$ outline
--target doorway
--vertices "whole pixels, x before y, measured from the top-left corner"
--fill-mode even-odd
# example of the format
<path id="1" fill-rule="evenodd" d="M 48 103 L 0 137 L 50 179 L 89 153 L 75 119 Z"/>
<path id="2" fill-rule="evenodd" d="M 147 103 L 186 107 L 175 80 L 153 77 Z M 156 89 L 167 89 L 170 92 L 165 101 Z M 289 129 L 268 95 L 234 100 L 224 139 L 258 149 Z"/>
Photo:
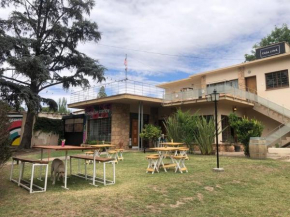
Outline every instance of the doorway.
<path id="1" fill-rule="evenodd" d="M 138 146 L 138 119 L 132 119 L 131 126 L 132 126 L 131 133 L 132 137 L 132 141 L 130 142 L 132 142 L 132 146 Z"/>
<path id="2" fill-rule="evenodd" d="M 245 78 L 246 84 L 246 91 L 256 94 L 257 94 L 257 89 L 256 76 L 251 76 L 253 77 L 249 77 Z"/>

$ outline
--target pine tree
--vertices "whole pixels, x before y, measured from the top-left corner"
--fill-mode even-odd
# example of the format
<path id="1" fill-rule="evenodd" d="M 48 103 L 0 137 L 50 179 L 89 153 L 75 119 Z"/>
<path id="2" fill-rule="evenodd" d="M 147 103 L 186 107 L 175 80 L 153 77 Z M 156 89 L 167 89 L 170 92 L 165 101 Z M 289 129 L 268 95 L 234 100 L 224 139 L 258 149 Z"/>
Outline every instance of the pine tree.
<path id="1" fill-rule="evenodd" d="M 105 91 L 105 87 L 103 86 L 102 86 L 99 91 L 97 98 L 100 98 L 107 97 L 107 95 Z"/>
<path id="2" fill-rule="evenodd" d="M 77 49 L 78 44 L 90 41 L 97 42 L 102 39 L 96 23 L 91 21 L 86 18 L 95 4 L 94 0 L 69 0 L 65 1 L 59 0 L 1 0 L 2 11 L 9 7 L 14 6 L 18 9 L 11 12 L 9 18 L 5 19 L 0 19 L 0 86 L 4 86 L 10 89 L 16 95 L 25 102 L 27 109 L 27 116 L 20 146 L 22 148 L 29 148 L 31 143 L 33 119 L 37 112 L 41 110 L 41 103 L 45 103 L 52 109 L 57 110 L 57 104 L 53 99 L 42 98 L 39 94 L 44 90 L 55 85 L 61 85 L 65 89 L 76 86 L 89 87 L 89 80 L 103 81 L 105 68 L 95 60 L 89 57 Z M 5 76 L 4 72 L 12 70 L 21 77 L 21 79 L 13 77 Z M 64 75 L 64 69 L 71 72 L 71 75 Z"/>

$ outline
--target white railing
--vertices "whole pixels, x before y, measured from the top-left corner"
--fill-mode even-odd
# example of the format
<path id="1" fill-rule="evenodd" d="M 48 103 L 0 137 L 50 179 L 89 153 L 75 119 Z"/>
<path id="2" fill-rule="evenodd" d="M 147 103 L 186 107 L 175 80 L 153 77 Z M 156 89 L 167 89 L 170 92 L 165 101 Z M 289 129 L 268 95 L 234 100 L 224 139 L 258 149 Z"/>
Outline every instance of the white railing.
<path id="1" fill-rule="evenodd" d="M 93 87 L 79 91 L 71 93 L 70 99 L 70 103 L 74 103 L 81 102 L 94 99 L 108 97 L 121 94 L 132 94 L 140 96 L 145 96 L 147 97 L 163 99 L 164 97 L 164 89 L 156 87 L 156 86 L 136 81 L 128 80 L 124 80 L 103 84 Z M 102 86 L 105 94 L 100 93 Z"/>

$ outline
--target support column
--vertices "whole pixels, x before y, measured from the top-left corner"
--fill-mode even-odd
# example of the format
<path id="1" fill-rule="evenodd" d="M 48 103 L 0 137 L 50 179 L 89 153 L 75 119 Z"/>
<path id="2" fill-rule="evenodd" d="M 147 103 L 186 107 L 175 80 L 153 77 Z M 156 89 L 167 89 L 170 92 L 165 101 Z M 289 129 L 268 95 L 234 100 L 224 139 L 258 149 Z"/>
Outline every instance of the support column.
<path id="1" fill-rule="evenodd" d="M 238 70 L 238 81 L 239 89 L 244 90 L 246 90 L 246 85 L 244 71 L 245 73 L 245 67 L 239 67 Z"/>
<path id="2" fill-rule="evenodd" d="M 140 132 L 138 133 L 141 133 L 143 129 L 144 114 L 143 113 L 143 102 L 141 102 L 141 123 Z M 143 148 L 143 140 L 141 137 L 141 151 Z"/>
<path id="3" fill-rule="evenodd" d="M 206 75 L 205 75 L 201 77 L 201 87 L 199 88 L 203 89 L 202 92 L 202 96 L 205 96 L 207 94 L 206 91 L 207 84 L 206 83 Z"/>

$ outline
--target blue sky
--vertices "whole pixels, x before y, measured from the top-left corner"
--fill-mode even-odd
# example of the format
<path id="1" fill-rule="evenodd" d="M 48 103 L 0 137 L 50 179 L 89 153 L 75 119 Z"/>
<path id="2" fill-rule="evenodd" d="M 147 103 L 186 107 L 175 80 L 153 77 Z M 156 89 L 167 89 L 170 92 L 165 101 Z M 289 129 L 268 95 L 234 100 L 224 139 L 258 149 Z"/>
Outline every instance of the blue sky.
<path id="1" fill-rule="evenodd" d="M 126 53 L 128 57 L 128 75 L 130 79 L 155 84 L 185 78 L 192 74 L 243 62 L 245 53 L 250 53 L 251 47 L 263 37 L 270 33 L 276 25 L 280 27 L 283 23 L 290 24 L 290 1 L 286 0 L 196 0 L 125 0 L 121 1 L 115 0 L 96 0 L 96 5 L 92 11 L 89 19 L 98 23 L 99 29 L 102 34 L 102 39 L 98 44 L 92 43 L 80 44 L 79 49 L 91 57 L 96 59 L 109 70 L 105 73 L 108 82 L 124 78 L 124 60 Z M 64 92 L 60 85 L 41 92 L 43 96 L 52 98 L 56 100 L 60 97 L 69 97 L 71 91 L 79 90 L 81 88 L 74 88 Z M 186 58 L 133 51 L 137 50 L 174 55 L 187 56 Z M 7 16 L 9 12 L 1 10 L 1 17 Z M 64 71 L 63 74 L 69 74 L 72 72 Z M 90 85 L 98 85 L 95 81 Z"/>

